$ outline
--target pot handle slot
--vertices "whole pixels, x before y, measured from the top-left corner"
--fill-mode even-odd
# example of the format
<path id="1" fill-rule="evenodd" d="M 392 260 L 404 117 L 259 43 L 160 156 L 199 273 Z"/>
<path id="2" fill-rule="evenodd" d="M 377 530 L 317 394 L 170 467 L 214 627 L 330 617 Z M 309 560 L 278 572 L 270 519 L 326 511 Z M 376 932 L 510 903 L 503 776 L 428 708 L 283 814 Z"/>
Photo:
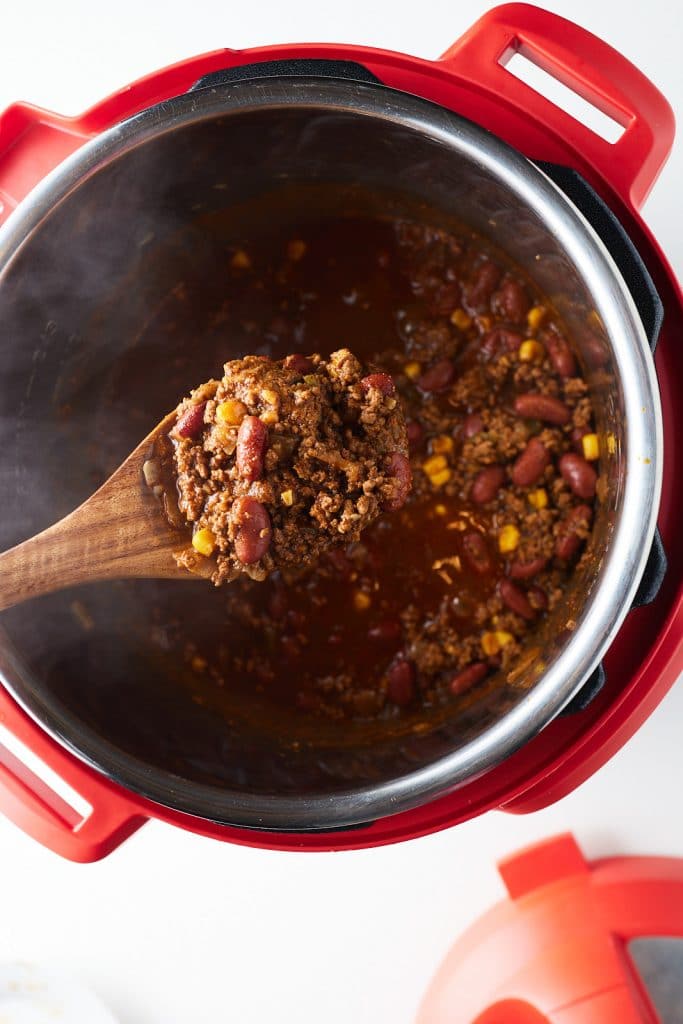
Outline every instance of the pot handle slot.
<path id="1" fill-rule="evenodd" d="M 620 197 L 637 208 L 641 206 L 657 178 L 670 152 L 675 132 L 674 115 L 668 102 L 651 81 L 621 54 L 591 33 L 568 20 L 529 4 L 511 3 L 494 8 L 477 21 L 440 59 L 479 90 L 483 87 L 506 99 L 536 122 L 570 142 L 600 176 L 610 183 Z M 616 142 L 610 143 L 507 70 L 505 66 L 517 52 L 525 57 L 622 126 L 624 130 Z"/>
<path id="2" fill-rule="evenodd" d="M 61 856 L 77 862 L 93 862 L 109 854 L 145 822 L 138 807 L 126 799 L 114 785 L 101 777 L 57 744 L 33 722 L 0 684 L 0 812 L 31 837 Z M 40 767 L 63 782 L 63 788 L 74 795 L 63 797 L 37 773 Z M 25 762 L 24 757 L 40 766 L 36 771 Z"/>
<path id="3" fill-rule="evenodd" d="M 188 92 L 193 92 L 239 81 L 273 77 L 323 77 L 382 84 L 376 76 L 361 64 L 351 61 L 321 58 L 290 58 L 249 63 L 215 71 L 203 76 L 191 86 Z"/>

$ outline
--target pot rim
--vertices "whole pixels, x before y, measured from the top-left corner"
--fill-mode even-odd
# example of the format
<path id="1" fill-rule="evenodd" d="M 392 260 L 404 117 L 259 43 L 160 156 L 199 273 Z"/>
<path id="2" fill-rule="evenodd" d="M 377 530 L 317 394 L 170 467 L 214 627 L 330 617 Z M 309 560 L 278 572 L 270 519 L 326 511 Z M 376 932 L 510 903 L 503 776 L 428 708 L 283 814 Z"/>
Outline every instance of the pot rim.
<path id="1" fill-rule="evenodd" d="M 521 202 L 529 206 L 558 241 L 595 299 L 595 307 L 610 340 L 624 395 L 626 444 L 624 482 L 619 518 L 601 569 L 600 583 L 589 596 L 581 622 L 553 664 L 515 706 L 473 740 L 424 767 L 379 784 L 317 796 L 303 795 L 251 794 L 194 783 L 148 765 L 87 730 L 93 741 L 80 745 L 70 734 L 68 724 L 22 687 L 18 666 L 4 667 L 0 678 L 27 713 L 64 747 L 110 779 L 156 803 L 196 817 L 247 828 L 288 831 L 323 830 L 355 825 L 410 809 L 452 791 L 498 765 L 544 728 L 568 703 L 600 661 L 628 613 L 649 554 L 661 496 L 663 453 L 662 416 L 654 364 L 635 304 L 611 256 L 591 226 L 554 183 L 523 155 L 474 123 L 430 101 L 372 83 L 304 76 L 263 78 L 229 82 L 162 102 L 111 128 L 85 144 L 50 173 L 33 190 L 0 228 L 0 273 L 59 203 L 106 165 L 145 142 L 196 122 L 276 108 L 306 107 L 317 112 L 341 112 L 399 124 L 439 142 L 489 172 Z"/>

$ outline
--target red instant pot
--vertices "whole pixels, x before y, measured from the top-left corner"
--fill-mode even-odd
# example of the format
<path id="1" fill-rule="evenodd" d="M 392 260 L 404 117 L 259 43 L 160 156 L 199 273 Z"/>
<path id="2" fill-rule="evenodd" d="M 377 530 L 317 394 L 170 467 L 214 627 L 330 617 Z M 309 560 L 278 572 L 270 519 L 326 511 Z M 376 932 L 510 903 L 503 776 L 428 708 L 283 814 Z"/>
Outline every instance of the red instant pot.
<path id="1" fill-rule="evenodd" d="M 360 47 L 321 44 L 285 45 L 238 52 L 225 49 L 185 61 L 132 84 L 77 118 L 66 118 L 22 104 L 11 106 L 0 119 L 0 220 L 4 219 L 53 168 L 85 143 L 131 116 L 190 90 L 197 81 L 221 70 L 273 61 L 353 61 L 388 87 L 430 100 L 486 128 L 531 159 L 576 170 L 616 215 L 638 250 L 662 302 L 664 313 L 656 359 L 662 399 L 665 441 L 664 488 L 658 524 L 669 567 L 654 600 L 630 613 L 605 659 L 606 680 L 592 699 L 557 719 L 503 763 L 445 797 L 360 827 L 293 833 L 231 827 L 168 809 L 115 785 L 58 744 L 0 687 L 0 723 L 83 797 L 93 810 L 83 818 L 0 743 L 0 810 L 40 842 L 72 860 L 89 861 L 105 856 L 151 816 L 209 836 L 246 845 L 292 850 L 352 849 L 400 841 L 447 827 L 494 808 L 523 814 L 554 802 L 590 776 L 637 730 L 683 669 L 683 539 L 677 524 L 677 482 L 683 414 L 676 402 L 678 381 L 683 378 L 683 296 L 665 259 L 638 213 L 669 152 L 675 134 L 672 113 L 665 99 L 637 69 L 606 44 L 567 21 L 528 5 L 512 4 L 494 9 L 481 19 L 436 62 Z M 516 52 L 522 52 L 625 127 L 618 142 L 609 144 L 506 71 L 505 62 Z"/>

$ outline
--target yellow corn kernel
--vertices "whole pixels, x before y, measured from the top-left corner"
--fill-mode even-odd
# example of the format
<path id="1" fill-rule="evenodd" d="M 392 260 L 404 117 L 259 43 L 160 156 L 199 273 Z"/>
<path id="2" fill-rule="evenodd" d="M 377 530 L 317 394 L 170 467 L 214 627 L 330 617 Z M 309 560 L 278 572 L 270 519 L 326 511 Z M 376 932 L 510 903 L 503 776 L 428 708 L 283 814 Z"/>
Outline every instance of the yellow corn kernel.
<path id="1" fill-rule="evenodd" d="M 521 362 L 538 362 L 542 361 L 545 355 L 545 348 L 541 342 L 530 339 L 523 341 L 518 350 L 518 356 Z"/>
<path id="2" fill-rule="evenodd" d="M 450 479 L 452 474 L 451 469 L 447 468 L 429 475 L 430 482 L 434 488 L 438 488 L 443 487 Z"/>
<path id="3" fill-rule="evenodd" d="M 615 435 L 609 432 L 606 436 L 606 443 L 607 451 L 612 455 L 616 453 L 617 448 L 617 444 Z"/>
<path id="4" fill-rule="evenodd" d="M 234 269 L 247 269 L 251 267 L 251 260 L 248 254 L 243 250 L 237 250 L 233 255 L 231 261 L 231 267 Z"/>
<path id="5" fill-rule="evenodd" d="M 460 330 L 466 330 L 472 325 L 472 319 L 463 309 L 459 308 L 454 310 L 450 317 L 451 322 Z"/>
<path id="6" fill-rule="evenodd" d="M 434 510 L 435 514 L 441 517 L 445 516 L 447 513 L 447 509 L 445 505 L 440 503 L 434 506 Z"/>
<path id="7" fill-rule="evenodd" d="M 230 399 L 219 404 L 216 408 L 216 419 L 222 423 L 229 425 L 239 425 L 247 413 L 247 408 L 241 401 Z"/>
<path id="8" fill-rule="evenodd" d="M 371 598 L 363 591 L 358 590 L 354 594 L 353 600 L 354 606 L 357 611 L 365 611 L 371 606 Z"/>
<path id="9" fill-rule="evenodd" d="M 450 453 L 454 447 L 454 441 L 449 435 L 439 435 L 431 441 L 431 451 L 435 454 L 443 454 Z"/>
<path id="10" fill-rule="evenodd" d="M 420 376 L 422 371 L 422 367 L 420 363 L 416 361 L 412 361 L 404 365 L 404 373 L 409 379 L 414 380 Z"/>
<path id="11" fill-rule="evenodd" d="M 213 553 L 215 546 L 215 538 L 213 532 L 207 528 L 202 528 L 195 532 L 192 538 L 192 546 L 201 555 L 208 557 Z"/>
<path id="12" fill-rule="evenodd" d="M 492 656 L 496 654 L 514 639 L 513 635 L 508 632 L 501 630 L 484 633 L 481 638 L 481 645 L 483 652 L 486 656 Z"/>
<path id="13" fill-rule="evenodd" d="M 281 492 L 281 499 L 283 504 L 290 507 L 293 505 L 293 491 L 290 489 Z"/>
<path id="14" fill-rule="evenodd" d="M 263 400 L 267 402 L 271 405 L 275 405 L 279 402 L 279 397 L 277 393 L 271 389 L 265 389 L 260 393 Z"/>
<path id="15" fill-rule="evenodd" d="M 593 433 L 589 433 L 582 436 L 581 440 L 583 455 L 586 460 L 591 461 L 596 461 L 599 457 L 599 442 L 597 434 Z"/>
<path id="16" fill-rule="evenodd" d="M 194 655 L 191 660 L 191 666 L 194 672 L 200 673 L 204 671 L 207 667 L 208 663 L 206 659 L 198 655 Z"/>
<path id="17" fill-rule="evenodd" d="M 444 455 L 440 454 L 435 454 L 426 459 L 422 464 L 422 468 L 425 473 L 430 476 L 447 468 L 447 461 Z"/>
<path id="18" fill-rule="evenodd" d="M 305 241 L 298 239 L 294 239 L 289 242 L 287 248 L 287 255 L 288 259 L 294 262 L 297 262 L 302 259 L 306 252 L 307 247 Z"/>
<path id="19" fill-rule="evenodd" d="M 518 546 L 520 539 L 520 533 L 516 526 L 508 524 L 501 528 L 498 538 L 498 544 L 500 552 L 504 554 L 514 551 Z"/>
<path id="20" fill-rule="evenodd" d="M 479 329 L 483 332 L 490 330 L 493 324 L 493 320 L 492 317 L 484 314 L 480 314 L 475 317 L 475 321 Z"/>
<path id="21" fill-rule="evenodd" d="M 540 510 L 547 507 L 548 503 L 548 497 L 547 492 L 544 488 L 540 488 L 528 493 L 528 502 L 535 508 Z"/>
<path id="22" fill-rule="evenodd" d="M 279 416 L 277 409 L 272 407 L 265 410 L 259 417 L 264 424 L 270 425 L 278 422 Z"/>
<path id="23" fill-rule="evenodd" d="M 545 318 L 547 310 L 544 306 L 534 306 L 527 312 L 527 321 L 530 331 L 536 331 L 542 324 Z"/>

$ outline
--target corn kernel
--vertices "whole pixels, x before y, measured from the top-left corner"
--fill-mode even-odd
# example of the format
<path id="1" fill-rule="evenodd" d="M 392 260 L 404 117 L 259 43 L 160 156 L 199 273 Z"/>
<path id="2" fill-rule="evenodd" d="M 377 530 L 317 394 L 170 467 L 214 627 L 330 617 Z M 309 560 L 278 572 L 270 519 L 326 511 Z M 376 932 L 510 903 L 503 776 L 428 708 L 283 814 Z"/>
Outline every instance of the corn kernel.
<path id="1" fill-rule="evenodd" d="M 520 539 L 520 533 L 516 526 L 508 524 L 501 528 L 498 538 L 498 544 L 500 552 L 504 554 L 514 551 L 518 546 Z"/>
<path id="2" fill-rule="evenodd" d="M 481 638 L 481 646 L 483 651 L 486 656 L 492 656 L 498 653 L 501 649 L 511 642 L 514 638 L 511 633 L 501 630 L 484 633 Z"/>
<path id="3" fill-rule="evenodd" d="M 460 330 L 466 330 L 472 325 L 472 319 L 463 309 L 459 308 L 454 310 L 450 317 L 451 322 Z"/>
<path id="4" fill-rule="evenodd" d="M 521 362 L 538 362 L 542 361 L 545 355 L 545 349 L 543 344 L 535 340 L 529 339 L 523 341 L 518 350 L 518 356 Z"/>
<path id="5" fill-rule="evenodd" d="M 422 464 L 422 468 L 425 473 L 430 476 L 447 468 L 447 461 L 444 455 L 440 454 L 435 454 L 426 459 Z"/>
<path id="6" fill-rule="evenodd" d="M 294 239 L 289 242 L 287 248 L 287 255 L 288 259 L 294 262 L 297 262 L 302 259 L 305 254 L 307 247 L 305 241 L 298 239 Z"/>
<path id="7" fill-rule="evenodd" d="M 194 672 L 200 673 L 204 671 L 207 667 L 207 660 L 199 655 L 194 655 L 191 660 L 191 666 Z"/>
<path id="8" fill-rule="evenodd" d="M 422 372 L 422 368 L 420 363 L 416 361 L 412 361 L 404 365 L 404 373 L 409 379 L 414 380 L 418 378 Z"/>
<path id="9" fill-rule="evenodd" d="M 440 504 L 435 505 L 434 510 L 435 514 L 441 517 L 445 516 L 447 513 L 447 509 L 444 504 L 438 503 Z"/>
<path id="10" fill-rule="evenodd" d="M 222 423 L 229 425 L 239 425 L 247 413 L 247 408 L 241 401 L 229 399 L 219 404 L 216 408 L 216 418 Z"/>
<path id="11" fill-rule="evenodd" d="M 491 329 L 493 322 L 492 317 L 484 314 L 482 314 L 475 317 L 475 321 L 480 331 L 485 332 Z"/>
<path id="12" fill-rule="evenodd" d="M 529 328 L 532 332 L 537 330 L 540 327 L 544 320 L 547 312 L 545 307 L 541 306 L 533 306 L 528 312 L 527 317 L 527 321 Z"/>
<path id="13" fill-rule="evenodd" d="M 444 486 L 450 479 L 452 474 L 451 469 L 447 468 L 428 476 L 433 487 L 438 488 Z"/>
<path id="14" fill-rule="evenodd" d="M 265 410 L 259 417 L 264 424 L 271 425 L 277 423 L 279 418 L 278 411 L 274 408 L 270 408 Z"/>
<path id="15" fill-rule="evenodd" d="M 237 250 L 233 255 L 231 261 L 231 267 L 234 269 L 247 269 L 251 267 L 251 260 L 247 253 L 243 250 Z"/>
<path id="16" fill-rule="evenodd" d="M 443 454 L 450 453 L 454 447 L 454 441 L 449 435 L 440 435 L 431 440 L 431 451 L 436 454 Z"/>
<path id="17" fill-rule="evenodd" d="M 546 490 L 542 488 L 540 488 L 528 493 L 528 502 L 535 508 L 540 510 L 547 507 L 548 503 L 548 496 Z"/>
<path id="18" fill-rule="evenodd" d="M 371 598 L 363 591 L 358 590 L 354 594 L 353 600 L 354 606 L 357 611 L 365 611 L 371 606 Z"/>
<path id="19" fill-rule="evenodd" d="M 202 528 L 195 532 L 192 538 L 192 546 L 198 553 L 206 557 L 211 555 L 215 547 L 215 538 L 213 532 L 207 528 Z"/>
<path id="20" fill-rule="evenodd" d="M 616 453 L 617 447 L 616 438 L 614 434 L 608 433 L 606 436 L 606 443 L 607 451 L 612 455 Z"/>
<path id="21" fill-rule="evenodd" d="M 281 492 L 281 499 L 283 504 L 289 507 L 293 506 L 293 491 L 290 489 Z"/>
<path id="22" fill-rule="evenodd" d="M 267 402 L 272 405 L 276 405 L 279 401 L 279 397 L 277 393 L 271 389 L 264 389 L 261 393 L 261 397 Z"/>
<path id="23" fill-rule="evenodd" d="M 583 455 L 586 460 L 591 461 L 596 461 L 599 457 L 599 442 L 597 434 L 593 433 L 589 433 L 582 436 L 581 440 Z"/>

